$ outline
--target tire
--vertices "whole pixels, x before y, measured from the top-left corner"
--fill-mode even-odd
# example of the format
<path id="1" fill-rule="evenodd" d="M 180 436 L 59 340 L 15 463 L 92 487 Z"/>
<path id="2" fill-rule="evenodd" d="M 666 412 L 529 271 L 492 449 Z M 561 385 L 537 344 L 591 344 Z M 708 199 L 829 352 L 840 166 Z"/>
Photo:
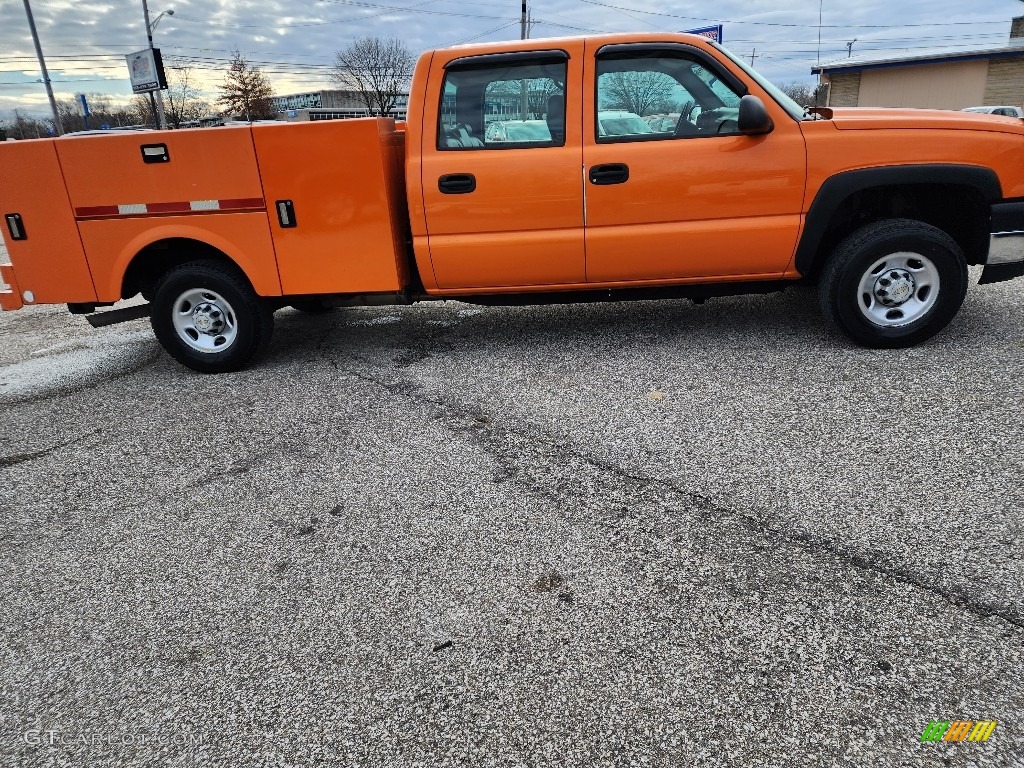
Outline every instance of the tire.
<path id="1" fill-rule="evenodd" d="M 960 246 L 942 230 L 917 220 L 893 219 L 871 224 L 857 230 L 840 243 L 826 264 L 819 283 L 819 298 L 823 314 L 857 344 L 872 348 L 900 348 L 912 346 L 928 339 L 943 329 L 957 313 L 965 298 L 968 280 L 967 264 Z"/>
<path id="2" fill-rule="evenodd" d="M 324 314 L 332 312 L 337 308 L 325 304 L 321 298 L 306 298 L 304 299 L 292 299 L 290 305 L 295 310 L 308 314 Z"/>
<path id="3" fill-rule="evenodd" d="M 258 296 L 243 273 L 232 265 L 212 260 L 198 260 L 175 267 L 158 280 L 152 304 L 151 322 L 155 335 L 168 354 L 180 363 L 200 373 L 226 373 L 242 369 L 257 357 L 268 346 L 273 330 L 273 313 L 268 303 Z"/>

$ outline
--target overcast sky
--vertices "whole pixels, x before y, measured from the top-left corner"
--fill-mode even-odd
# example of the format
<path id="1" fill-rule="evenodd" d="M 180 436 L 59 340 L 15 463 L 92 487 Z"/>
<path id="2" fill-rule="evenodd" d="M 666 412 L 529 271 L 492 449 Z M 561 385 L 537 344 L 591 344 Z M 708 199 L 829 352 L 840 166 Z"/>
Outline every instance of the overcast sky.
<path id="1" fill-rule="evenodd" d="M 846 43 L 855 39 L 854 54 L 913 51 L 942 46 L 952 50 L 1007 42 L 1011 17 L 1024 13 L 1024 6 L 1017 0 L 901 0 L 824 0 L 819 29 L 819 5 L 813 0 L 722 0 L 671 4 L 656 0 L 535 0 L 530 5 L 535 23 L 531 37 L 547 37 L 597 32 L 676 31 L 722 22 L 726 46 L 747 57 L 753 54 L 756 66 L 775 82 L 811 81 L 810 69 L 819 58 L 826 61 L 847 55 Z M 168 66 L 192 65 L 212 99 L 231 51 L 236 48 L 265 69 L 278 95 L 329 87 L 328 75 L 334 52 L 359 36 L 399 37 L 415 52 L 470 41 L 492 41 L 519 38 L 519 0 L 158 0 L 151 0 L 151 16 L 173 8 L 158 24 L 154 36 Z M 30 0 L 57 97 L 83 92 L 111 93 L 123 102 L 130 92 L 124 54 L 146 47 L 141 0 Z M 0 0 L 0 117 L 19 107 L 42 116 L 48 111 L 22 0 Z"/>

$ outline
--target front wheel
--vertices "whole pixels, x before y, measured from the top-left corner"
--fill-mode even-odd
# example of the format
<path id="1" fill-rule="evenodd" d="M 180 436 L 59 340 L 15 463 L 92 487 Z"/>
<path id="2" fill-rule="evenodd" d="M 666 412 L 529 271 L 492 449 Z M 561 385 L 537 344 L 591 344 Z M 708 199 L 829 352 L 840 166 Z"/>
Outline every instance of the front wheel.
<path id="1" fill-rule="evenodd" d="M 856 343 L 872 348 L 901 348 L 920 343 L 942 330 L 957 313 L 966 295 L 968 277 L 966 261 L 959 245 L 942 230 L 919 221 L 907 219 L 894 219 L 867 225 L 848 236 L 833 253 L 823 272 L 819 286 L 819 297 L 823 313 Z"/>
<path id="2" fill-rule="evenodd" d="M 158 282 L 152 304 L 151 321 L 154 333 L 168 354 L 187 367 L 202 373 L 220 373 L 240 370 L 258 355 L 270 341 L 273 328 L 273 313 L 267 303 L 257 295 L 243 274 L 232 266 L 209 260 L 200 260 L 184 264 L 169 271 Z"/>

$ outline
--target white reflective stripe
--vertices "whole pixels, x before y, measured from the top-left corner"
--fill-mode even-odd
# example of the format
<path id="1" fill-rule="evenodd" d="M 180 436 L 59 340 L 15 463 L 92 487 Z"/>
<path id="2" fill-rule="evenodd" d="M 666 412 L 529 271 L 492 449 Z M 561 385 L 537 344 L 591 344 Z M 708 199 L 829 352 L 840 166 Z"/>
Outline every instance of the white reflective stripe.
<path id="1" fill-rule="evenodd" d="M 220 205 L 219 200 L 200 200 L 198 201 L 191 201 L 189 203 L 191 210 L 195 211 L 210 210 L 220 210 Z"/>
<path id="2" fill-rule="evenodd" d="M 118 205 L 118 211 L 120 215 L 144 214 L 147 213 L 147 208 L 146 204 L 130 204 L 126 205 Z"/>

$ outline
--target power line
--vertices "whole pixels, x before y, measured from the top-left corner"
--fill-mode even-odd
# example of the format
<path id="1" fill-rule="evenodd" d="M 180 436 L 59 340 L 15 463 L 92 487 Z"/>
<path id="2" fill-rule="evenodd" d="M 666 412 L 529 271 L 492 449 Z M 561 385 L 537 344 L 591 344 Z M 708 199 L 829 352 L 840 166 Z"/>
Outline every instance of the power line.
<path id="1" fill-rule="evenodd" d="M 815 29 L 819 28 L 846 29 L 883 29 L 929 27 L 958 26 L 990 24 L 1006 25 L 1006 20 L 989 20 L 962 22 L 945 22 L 877 25 L 879 24 L 846 24 L 842 25 L 806 24 L 718 19 L 718 23 L 739 24 L 762 26 L 790 28 L 804 28 Z M 598 0 L 580 0 L 580 2 L 616 10 L 652 15 L 683 19 L 691 21 L 709 21 L 708 17 L 697 17 L 657 11 L 650 11 L 605 3 Z"/>

